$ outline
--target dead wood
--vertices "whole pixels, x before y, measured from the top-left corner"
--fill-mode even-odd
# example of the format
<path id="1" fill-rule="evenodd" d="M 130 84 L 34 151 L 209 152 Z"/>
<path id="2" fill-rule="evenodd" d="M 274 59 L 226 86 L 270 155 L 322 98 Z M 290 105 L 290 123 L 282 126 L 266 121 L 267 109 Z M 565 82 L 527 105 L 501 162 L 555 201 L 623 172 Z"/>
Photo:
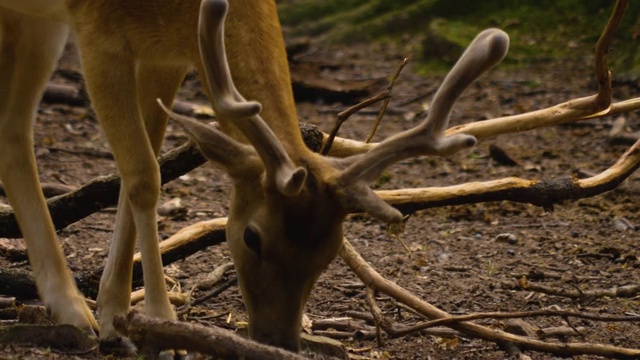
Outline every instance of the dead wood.
<path id="1" fill-rule="evenodd" d="M 175 306 L 181 306 L 188 302 L 187 295 L 179 292 L 171 291 L 168 294 L 170 303 Z M 133 306 L 143 302 L 145 298 L 145 289 L 143 288 L 132 292 L 131 295 L 131 305 Z"/>
<path id="2" fill-rule="evenodd" d="M 322 146 L 320 151 L 319 151 L 321 155 L 327 155 L 331 150 L 334 141 L 336 137 L 339 130 L 346 120 L 347 120 L 354 114 L 369 106 L 370 106 L 380 101 L 387 100 L 390 96 L 388 92 L 382 92 L 355 105 L 337 114 L 336 121 L 333 128 L 327 136 Z"/>
<path id="3" fill-rule="evenodd" d="M 540 339 L 550 338 L 555 338 L 575 336 L 581 336 L 588 329 L 585 327 L 579 327 L 575 328 L 567 326 L 562 326 L 558 327 L 553 327 L 536 330 L 536 334 Z"/>
<path id="4" fill-rule="evenodd" d="M 343 331 L 350 331 L 363 330 L 367 328 L 359 322 L 354 321 L 351 317 L 347 317 L 343 318 L 336 318 L 315 320 L 312 322 L 312 326 L 311 328 L 314 332 L 323 330 L 332 329 Z"/>
<path id="5" fill-rule="evenodd" d="M 0 294 L 21 299 L 33 299 L 38 298 L 38 293 L 33 279 L 29 271 L 18 269 L 2 269 L 0 272 Z"/>
<path id="6" fill-rule="evenodd" d="M 161 242 L 159 246 L 164 266 L 170 264 L 210 246 L 219 244 L 225 240 L 224 226 L 226 225 L 226 217 L 197 223 L 182 229 L 171 237 Z M 13 296 L 19 299 L 37 299 L 38 295 L 34 280 L 30 272 L 17 269 L 0 269 L 0 294 L 7 296 Z M 80 291 L 86 296 L 96 298 L 103 267 L 90 272 L 75 274 L 75 280 Z M 141 254 L 137 252 L 134 256 L 133 280 L 136 284 L 140 282 L 142 278 Z M 185 301 L 175 297 L 174 304 Z"/>
<path id="7" fill-rule="evenodd" d="M 603 297 L 609 297 L 614 298 L 619 297 L 632 298 L 640 294 L 640 285 L 636 284 L 623 286 L 617 286 L 607 289 L 597 289 L 583 290 L 575 288 L 565 289 L 551 287 L 529 282 L 524 278 L 519 281 L 520 287 L 526 290 L 538 292 L 550 295 L 565 297 L 575 299 L 589 299 Z"/>
<path id="8" fill-rule="evenodd" d="M 116 205 L 120 186 L 120 178 L 115 175 L 109 175 L 96 178 L 74 191 L 49 199 L 47 203 L 56 229 L 61 229 L 91 214 L 107 207 Z M 168 152 L 160 158 L 162 182 L 163 184 L 180 176 L 205 162 L 204 158 L 193 144 L 187 143 Z M 10 209 L 0 209 L 0 234 L 5 237 L 22 237 L 19 229 L 13 213 Z"/>
<path id="9" fill-rule="evenodd" d="M 433 207 L 505 200 L 517 202 L 528 203 L 550 209 L 556 204 L 566 200 L 591 197 L 614 189 L 640 167 L 640 140 L 629 149 L 609 168 L 597 175 L 584 179 L 578 179 L 570 176 L 552 179 L 530 180 L 512 177 L 497 180 L 482 182 L 475 182 L 445 187 L 438 187 L 376 191 L 377 195 L 404 213 L 409 214 L 419 210 Z"/>
<path id="10" fill-rule="evenodd" d="M 13 321 L 7 325 L 0 326 L 0 345 L 26 345 L 44 348 L 52 348 L 67 353 L 80 355 L 92 352 L 97 350 L 97 340 L 94 334 L 90 333 L 86 333 L 74 326 L 68 325 L 57 325 L 53 323 L 43 306 L 29 305 L 23 305 L 15 302 L 15 299 L 5 299 L 14 301 L 10 304 L 7 301 L 7 305 L 12 305 L 11 309 L 7 308 L 1 310 L 13 310 L 15 316 L 9 319 Z"/>
<path id="11" fill-rule="evenodd" d="M 41 183 L 41 188 L 45 197 L 48 198 L 64 194 L 72 191 L 76 189 L 74 187 L 62 184 L 54 183 Z M 0 182 L 0 196 L 7 196 L 3 185 Z"/>
<path id="12" fill-rule="evenodd" d="M 0 309 L 15 308 L 16 306 L 16 299 L 12 297 L 1 297 L 0 295 Z"/>
<path id="13" fill-rule="evenodd" d="M 213 356 L 217 358 L 230 359 L 244 358 L 260 360 L 265 359 L 291 359 L 300 360 L 305 358 L 299 355 L 277 348 L 258 343 L 241 337 L 229 331 L 216 327 L 157 319 L 148 317 L 140 313 L 132 311 L 125 317 L 116 317 L 114 324 L 117 330 L 129 338 L 146 354 L 156 354 L 163 350 L 172 349 L 181 349 Z"/>
<path id="14" fill-rule="evenodd" d="M 28 261 L 28 256 L 27 251 L 21 239 L 12 239 L 0 238 L 0 256 L 12 262 L 17 262 Z"/>
<path id="15" fill-rule="evenodd" d="M 454 323 L 458 323 L 468 321 L 484 319 L 519 319 L 535 317 L 560 317 L 566 319 L 571 317 L 604 322 L 640 322 L 640 316 L 609 316 L 558 310 L 539 310 L 537 311 L 509 312 L 510 313 L 497 312 L 478 313 L 448 317 L 432 320 L 406 327 L 401 330 L 397 330 L 392 336 L 397 337 L 404 336 L 410 333 L 417 332 L 435 326 L 448 326 Z"/>
<path id="16" fill-rule="evenodd" d="M 515 335 L 509 333 L 468 322 L 450 324 L 450 327 L 467 335 L 493 342 L 509 342 L 517 344 L 520 348 L 559 355 L 576 355 L 580 354 L 604 356 L 615 358 L 621 358 L 640 357 L 640 349 L 632 349 L 602 344 L 580 343 L 550 343 Z M 384 278 L 367 263 L 346 239 L 340 251 L 340 256 L 347 264 L 368 287 L 386 294 L 412 308 L 428 318 L 437 319 L 450 318 L 451 315 L 422 300 L 395 283 Z"/>
<path id="17" fill-rule="evenodd" d="M 76 327 L 69 325 L 41 325 L 16 324 L 9 326 L 0 326 L 0 342 L 3 346 L 12 345 L 26 345 L 44 348 L 53 348 L 67 353 L 71 353 L 79 355 L 97 351 L 98 342 L 95 337 L 89 336 Z"/>
<path id="18" fill-rule="evenodd" d="M 207 275 L 206 279 L 199 283 L 195 285 L 195 288 L 201 291 L 205 291 L 210 290 L 214 286 L 220 282 L 225 273 L 229 271 L 234 268 L 234 262 L 230 262 L 221 265 L 215 268 L 212 272 Z"/>
<path id="19" fill-rule="evenodd" d="M 51 83 L 47 83 L 43 97 L 43 102 L 48 103 L 62 103 L 74 106 L 84 106 L 88 105 L 88 97 L 86 93 L 81 90 L 79 86 Z"/>
<path id="20" fill-rule="evenodd" d="M 629 133 L 625 132 L 626 126 L 626 119 L 624 116 L 620 116 L 614 121 L 611 129 L 608 135 L 608 139 L 609 143 L 614 144 L 630 145 L 640 140 L 640 132 L 633 133 Z"/>
<path id="21" fill-rule="evenodd" d="M 203 303 L 211 299 L 216 297 L 229 288 L 237 284 L 237 277 L 233 277 L 226 282 L 202 296 L 192 301 L 190 305 L 193 306 Z"/>
<path id="22" fill-rule="evenodd" d="M 321 65 L 310 63 L 290 63 L 293 92 L 296 102 L 305 101 L 315 103 L 321 102 L 326 103 L 338 102 L 345 103 L 353 103 L 363 98 L 370 96 L 372 89 L 379 89 L 383 88 L 385 80 L 381 78 L 375 79 L 355 81 L 351 80 L 341 80 L 321 76 Z"/>
<path id="23" fill-rule="evenodd" d="M 43 95 L 43 102 L 48 103 L 60 103 L 75 106 L 89 106 L 90 101 L 88 95 L 80 85 L 70 85 L 64 84 L 48 83 L 45 88 L 45 91 Z M 177 113 L 188 116 L 197 117 L 204 116 L 209 117 L 213 117 L 213 111 L 209 105 L 201 105 L 184 101 L 176 100 L 173 105 L 173 110 Z"/>
<path id="24" fill-rule="evenodd" d="M 17 303 L 15 298 L 11 297 L 0 297 L 0 320 L 12 320 L 17 319 L 18 315 L 18 309 L 19 303 Z"/>
<path id="25" fill-rule="evenodd" d="M 403 61 L 392 78 L 387 88 L 387 96 L 384 100 L 373 126 L 365 141 L 367 143 L 371 142 L 371 141 L 375 135 L 383 117 L 385 114 L 390 102 L 392 94 L 393 89 L 398 78 L 400 74 L 405 67 L 408 63 L 409 59 L 404 57 Z"/>

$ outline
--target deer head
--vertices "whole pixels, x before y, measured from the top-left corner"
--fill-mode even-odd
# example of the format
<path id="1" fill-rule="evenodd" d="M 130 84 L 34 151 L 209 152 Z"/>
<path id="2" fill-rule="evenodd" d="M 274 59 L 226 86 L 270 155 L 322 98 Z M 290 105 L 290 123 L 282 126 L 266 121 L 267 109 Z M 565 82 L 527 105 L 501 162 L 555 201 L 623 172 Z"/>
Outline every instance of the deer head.
<path id="1" fill-rule="evenodd" d="M 283 42 L 273 0 L 260 3 L 268 8 L 268 29 L 262 28 L 252 33 L 255 37 L 248 39 L 239 19 L 241 10 L 232 8 L 228 28 L 231 37 L 228 46 L 233 48 L 228 64 L 224 43 L 223 26 L 228 6 L 225 0 L 203 1 L 199 23 L 200 49 L 207 85 L 223 131 L 167 111 L 171 117 L 181 123 L 207 158 L 227 171 L 234 183 L 228 220 L 227 239 L 239 278 L 240 287 L 249 316 L 249 335 L 255 340 L 294 350 L 298 349 L 303 307 L 316 280 L 337 253 L 342 243 L 342 222 L 350 211 L 363 211 L 384 222 L 395 223 L 402 221 L 402 214 L 376 196 L 368 186 L 386 167 L 402 159 L 422 155 L 447 155 L 474 145 L 476 141 L 473 136 L 463 135 L 444 136 L 453 104 L 465 88 L 481 74 L 503 58 L 508 48 L 508 37 L 504 32 L 494 29 L 485 30 L 476 37 L 443 82 L 434 99 L 428 115 L 420 125 L 386 140 L 366 154 L 343 159 L 323 157 L 310 151 L 303 145 L 295 114 Z M 249 61 L 253 67 L 264 64 L 260 71 L 249 75 L 242 65 Z M 261 99 L 262 107 L 258 102 L 246 101 L 241 93 L 250 93 Z M 231 79 L 230 65 L 241 74 L 236 80 L 239 90 Z M 242 49 L 232 39 L 248 41 L 253 46 Z M 285 109 L 287 114 L 273 113 L 272 108 Z M 232 31 L 244 32 L 241 37 Z"/>

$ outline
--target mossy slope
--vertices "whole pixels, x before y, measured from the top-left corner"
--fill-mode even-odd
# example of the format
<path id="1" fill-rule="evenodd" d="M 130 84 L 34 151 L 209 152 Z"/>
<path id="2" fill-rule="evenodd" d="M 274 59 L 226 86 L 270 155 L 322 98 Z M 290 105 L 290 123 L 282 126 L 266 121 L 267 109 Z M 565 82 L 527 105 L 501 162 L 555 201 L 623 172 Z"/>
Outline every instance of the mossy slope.
<path id="1" fill-rule="evenodd" d="M 524 62 L 566 58 L 590 55 L 602 29 L 607 21 L 614 4 L 613 0 L 458 0 L 284 0 L 279 5 L 283 23 L 290 27 L 293 35 L 307 35 L 316 36 L 327 42 L 396 41 L 403 36 L 424 37 L 431 32 L 461 46 L 466 45 L 481 28 L 498 27 L 508 32 L 512 40 L 508 63 L 517 65 Z M 640 74 L 640 1 L 630 1 L 621 27 L 618 32 L 612 52 L 613 67 L 621 73 Z M 422 53 L 428 53 L 430 49 L 425 49 Z"/>

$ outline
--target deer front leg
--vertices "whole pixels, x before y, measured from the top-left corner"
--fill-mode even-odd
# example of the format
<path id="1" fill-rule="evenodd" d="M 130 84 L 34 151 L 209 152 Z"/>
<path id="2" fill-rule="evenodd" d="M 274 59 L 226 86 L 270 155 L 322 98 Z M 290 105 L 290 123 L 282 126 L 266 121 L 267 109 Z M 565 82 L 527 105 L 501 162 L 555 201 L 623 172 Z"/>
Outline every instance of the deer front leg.
<path id="1" fill-rule="evenodd" d="M 68 29 L 65 25 L 23 15 L 0 8 L 0 179 L 3 183 L 21 228 L 40 295 L 56 322 L 77 326 L 92 333 L 97 326 L 92 314 L 76 287 L 59 245 L 39 182 L 33 151 L 32 124 L 44 86 L 55 66 L 66 41 Z"/>
<path id="2" fill-rule="evenodd" d="M 156 206 L 160 189 L 160 181 L 159 168 L 138 107 L 133 56 L 122 51 L 125 46 L 116 46 L 114 51 L 100 46 L 95 40 L 86 34 L 79 33 L 80 46 L 87 87 L 97 114 L 112 149 L 122 180 L 123 193 L 129 204 L 141 251 L 146 293 L 146 311 L 148 315 L 166 319 L 175 319 L 175 315 L 169 302 L 164 277 L 158 244 L 156 217 Z M 124 247 L 122 253 L 130 253 L 129 248 Z M 111 301 L 105 297 L 104 302 Z M 126 293 L 128 298 L 129 287 Z"/>
<path id="3" fill-rule="evenodd" d="M 114 234 L 104 272 L 102 277 L 98 296 L 99 318 L 101 329 L 101 348 L 103 352 L 114 353 L 125 351 L 129 344 L 121 342 L 118 334 L 113 326 L 113 318 L 117 315 L 126 314 L 130 307 L 130 296 L 132 265 L 135 241 L 135 226 L 126 193 L 123 186 L 120 193 Z M 187 70 L 185 66 L 173 66 L 142 63 L 136 67 L 136 82 L 137 98 L 145 124 L 147 134 L 155 156 L 159 153 L 167 123 L 167 116 L 158 105 L 155 99 L 160 98 L 170 105 Z"/>

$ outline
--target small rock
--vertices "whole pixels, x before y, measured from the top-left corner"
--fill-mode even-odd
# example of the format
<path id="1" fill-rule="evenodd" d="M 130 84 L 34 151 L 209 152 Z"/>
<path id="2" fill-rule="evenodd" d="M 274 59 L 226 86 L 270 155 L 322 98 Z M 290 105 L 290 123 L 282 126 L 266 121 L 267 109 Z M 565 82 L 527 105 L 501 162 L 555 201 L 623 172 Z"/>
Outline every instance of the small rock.
<path id="1" fill-rule="evenodd" d="M 492 143 L 489 147 L 489 153 L 490 157 L 500 165 L 511 166 L 516 166 L 520 164 L 502 148 Z"/>
<path id="2" fill-rule="evenodd" d="M 508 249 L 507 252 L 507 254 L 511 256 L 515 256 L 516 254 L 515 250 L 511 249 Z"/>
<path id="3" fill-rule="evenodd" d="M 164 216 L 180 216 L 185 215 L 188 211 L 186 207 L 181 202 L 181 198 L 173 198 L 160 206 L 157 211 L 159 215 Z"/>
<path id="4" fill-rule="evenodd" d="M 636 228 L 629 220 L 623 217 L 619 218 L 617 218 L 614 222 L 614 228 L 619 231 L 624 232 L 630 230 L 635 230 Z"/>
<path id="5" fill-rule="evenodd" d="M 495 241 L 501 243 L 507 243 L 511 245 L 515 245 L 519 242 L 518 241 L 515 235 L 510 233 L 504 233 L 497 235 Z"/>

